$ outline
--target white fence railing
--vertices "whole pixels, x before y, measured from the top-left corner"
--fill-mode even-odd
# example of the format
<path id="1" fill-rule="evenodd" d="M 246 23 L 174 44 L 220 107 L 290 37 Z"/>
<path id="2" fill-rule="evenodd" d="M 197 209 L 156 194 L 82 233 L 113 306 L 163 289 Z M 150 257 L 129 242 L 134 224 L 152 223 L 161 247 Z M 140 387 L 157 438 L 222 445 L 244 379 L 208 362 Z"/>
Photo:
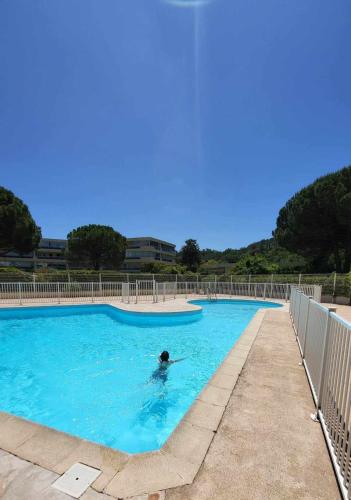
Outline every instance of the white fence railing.
<path id="1" fill-rule="evenodd" d="M 154 280 L 141 280 L 132 283 L 110 282 L 59 282 L 55 283 L 33 282 L 0 283 L 0 303 L 5 304 L 23 304 L 36 302 L 43 303 L 92 302 L 111 300 L 119 300 L 125 303 L 156 302 L 194 295 L 208 295 L 209 292 L 213 294 L 227 296 L 240 296 L 264 299 L 271 298 L 288 301 L 293 286 L 289 284 L 269 283 L 241 283 L 209 281 L 205 282 L 169 282 L 159 283 Z M 314 297 L 316 301 L 320 301 L 321 287 L 314 285 L 302 285 L 301 287 L 306 294 Z"/>
<path id="2" fill-rule="evenodd" d="M 351 499 L 351 325 L 333 312 L 306 295 L 296 287 L 291 292 L 290 311 L 304 365 L 312 391 L 316 406 L 316 413 L 314 417 L 320 421 L 325 435 L 344 499 Z"/>
<path id="3" fill-rule="evenodd" d="M 92 282 L 88 283 L 29 283 L 28 282 L 22 283 L 0 283 L 0 302 L 3 304 L 20 304 L 31 302 L 50 303 L 81 302 L 113 299 L 122 295 L 122 283 L 111 282 L 107 283 Z"/>

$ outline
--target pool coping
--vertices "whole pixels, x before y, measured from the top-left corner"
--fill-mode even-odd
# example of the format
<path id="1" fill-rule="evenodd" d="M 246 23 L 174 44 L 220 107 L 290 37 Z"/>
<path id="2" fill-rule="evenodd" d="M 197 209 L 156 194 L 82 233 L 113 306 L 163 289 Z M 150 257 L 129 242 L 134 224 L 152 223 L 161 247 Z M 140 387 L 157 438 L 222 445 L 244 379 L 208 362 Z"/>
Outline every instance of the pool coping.
<path id="1" fill-rule="evenodd" d="M 0 448 L 28 461 L 41 466 L 55 473 L 62 474 L 75 463 L 79 462 L 100 469 L 102 473 L 91 486 L 97 491 L 120 498 L 130 497 L 181 486 L 192 483 L 199 470 L 221 421 L 223 414 L 266 313 L 275 309 L 260 308 L 230 350 L 222 363 L 202 390 L 160 450 L 136 454 L 130 454 L 88 441 L 22 418 L 0 411 Z M 195 298 L 187 298 L 186 303 Z M 282 303 L 272 300 L 268 302 Z"/>

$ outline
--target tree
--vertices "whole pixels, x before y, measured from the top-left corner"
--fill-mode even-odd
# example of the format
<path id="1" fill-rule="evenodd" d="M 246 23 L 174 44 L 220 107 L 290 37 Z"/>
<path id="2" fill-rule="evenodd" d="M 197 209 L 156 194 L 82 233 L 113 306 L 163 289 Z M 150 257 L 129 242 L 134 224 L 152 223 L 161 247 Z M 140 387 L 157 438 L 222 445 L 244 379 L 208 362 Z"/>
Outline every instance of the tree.
<path id="1" fill-rule="evenodd" d="M 10 191 L 0 186 L 0 247 L 2 251 L 15 250 L 21 254 L 33 251 L 38 245 L 41 238 L 41 231 L 33 219 L 27 206 L 17 197 Z"/>
<path id="2" fill-rule="evenodd" d="M 207 261 L 212 260 L 221 261 L 223 252 L 216 250 L 207 248 L 202 250 L 201 251 L 201 260 L 203 261 Z"/>
<path id="3" fill-rule="evenodd" d="M 252 255 L 247 254 L 247 255 L 242 257 L 237 263 L 235 263 L 231 271 L 232 274 L 263 274 L 274 273 L 278 271 L 278 265 L 271 262 L 263 255 L 259 254 Z"/>
<path id="4" fill-rule="evenodd" d="M 76 228 L 67 235 L 67 260 L 73 264 L 77 264 L 81 267 L 91 267 L 95 270 L 99 270 L 104 267 L 107 268 L 118 269 L 123 261 L 125 256 L 126 244 L 126 238 L 112 228 L 112 227 L 101 225 L 87 225 Z"/>
<path id="5" fill-rule="evenodd" d="M 185 245 L 181 248 L 180 253 L 181 259 L 181 263 L 186 266 L 189 271 L 196 272 L 201 262 L 201 252 L 198 244 L 196 240 L 192 239 L 185 240 Z"/>
<path id="6" fill-rule="evenodd" d="M 351 272 L 349 272 L 345 278 L 345 293 L 349 298 L 349 305 L 351 305 Z"/>
<path id="7" fill-rule="evenodd" d="M 163 275 L 172 274 L 185 274 L 187 270 L 186 267 L 179 264 L 173 263 L 175 264 L 160 262 L 151 262 L 143 265 L 142 269 L 141 271 L 145 273 L 160 274 L 165 274 Z"/>
<path id="8" fill-rule="evenodd" d="M 221 272 L 225 272 L 225 270 L 228 265 L 228 263 L 224 261 L 218 261 L 214 259 L 211 259 L 206 261 L 202 261 L 201 264 L 198 269 L 197 272 L 208 275 L 213 274 L 217 274 Z"/>
<path id="9" fill-rule="evenodd" d="M 320 178 L 294 195 L 280 211 L 277 221 L 277 227 L 273 234 L 279 244 L 291 251 L 295 251 L 310 260 L 314 271 L 321 271 L 328 270 L 328 262 L 332 256 L 334 270 L 347 273 L 350 269 L 351 255 L 351 166 Z"/>
<path id="10" fill-rule="evenodd" d="M 269 251 L 264 255 L 269 262 L 276 264 L 278 268 L 277 273 L 303 273 L 308 271 L 308 267 L 306 259 L 300 255 L 288 251 L 287 249 L 277 246 L 276 248 Z"/>

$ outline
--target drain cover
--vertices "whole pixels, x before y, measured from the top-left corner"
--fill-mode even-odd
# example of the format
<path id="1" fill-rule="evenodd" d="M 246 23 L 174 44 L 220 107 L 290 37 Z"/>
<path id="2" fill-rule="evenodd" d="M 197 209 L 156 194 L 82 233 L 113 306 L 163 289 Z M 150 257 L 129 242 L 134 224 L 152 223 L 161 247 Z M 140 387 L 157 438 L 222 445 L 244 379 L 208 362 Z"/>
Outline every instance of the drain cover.
<path id="1" fill-rule="evenodd" d="M 52 487 L 75 498 L 79 498 L 101 473 L 101 471 L 97 469 L 91 467 L 80 463 L 76 463 L 69 468 L 65 473 L 52 484 Z"/>

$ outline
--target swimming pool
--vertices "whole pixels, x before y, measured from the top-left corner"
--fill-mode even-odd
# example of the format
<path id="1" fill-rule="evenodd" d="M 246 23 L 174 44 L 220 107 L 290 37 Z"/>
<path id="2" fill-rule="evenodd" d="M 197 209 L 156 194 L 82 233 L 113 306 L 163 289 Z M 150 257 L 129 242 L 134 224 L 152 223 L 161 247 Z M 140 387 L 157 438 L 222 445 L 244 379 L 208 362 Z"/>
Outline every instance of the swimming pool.
<path id="1" fill-rule="evenodd" d="M 269 302 L 233 300 L 220 300 L 213 302 L 195 300 L 191 302 L 202 306 L 202 310 L 189 313 L 159 314 L 146 314 L 125 312 L 108 305 L 93 305 L 6 309 L 0 310 L 0 410 L 10 413 L 79 437 L 130 453 L 136 453 L 155 450 L 162 446 L 259 308 L 280 306 Z M 187 358 L 161 374 L 158 370 L 157 356 L 164 349 L 169 351 L 172 358 Z"/>

